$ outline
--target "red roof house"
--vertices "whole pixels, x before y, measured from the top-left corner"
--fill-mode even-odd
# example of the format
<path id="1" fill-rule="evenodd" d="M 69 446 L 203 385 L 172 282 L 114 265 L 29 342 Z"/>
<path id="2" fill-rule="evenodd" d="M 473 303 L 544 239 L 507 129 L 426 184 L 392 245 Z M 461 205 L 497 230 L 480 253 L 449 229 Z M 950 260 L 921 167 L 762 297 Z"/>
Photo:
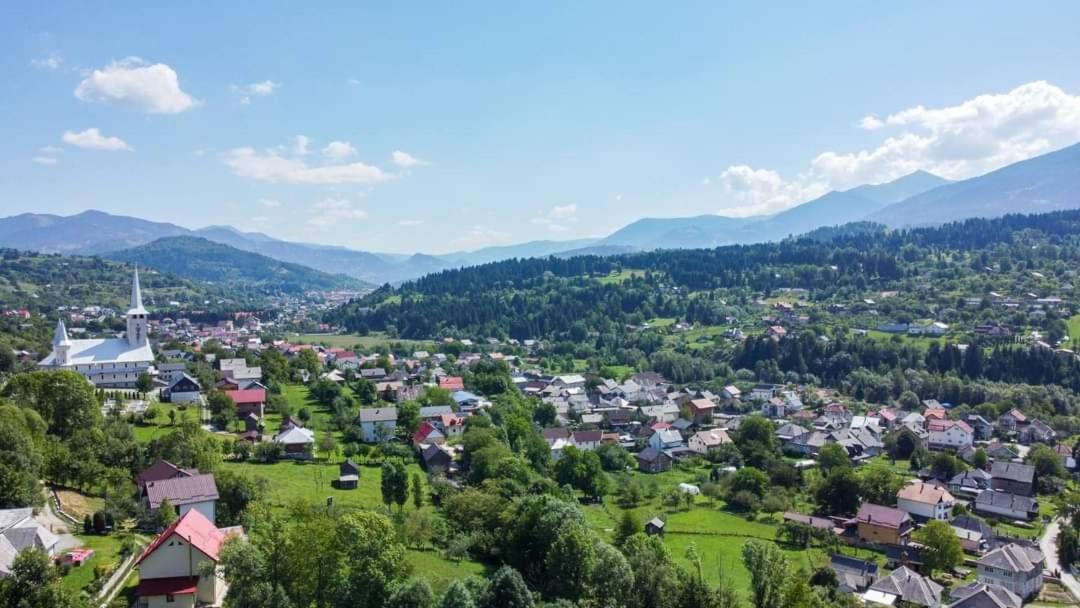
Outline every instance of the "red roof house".
<path id="1" fill-rule="evenodd" d="M 439 388 L 452 391 L 464 390 L 463 378 L 452 376 L 444 376 L 439 378 L 438 383 Z"/>
<path id="2" fill-rule="evenodd" d="M 241 529 L 219 529 L 199 511 L 193 510 L 183 515 L 153 541 L 135 562 L 139 569 L 139 582 L 137 594 L 142 605 L 174 604 L 178 606 L 211 605 L 220 605 L 227 591 L 225 582 L 219 572 L 211 576 L 200 576 L 201 564 L 206 563 L 217 564 L 221 547 L 230 534 L 243 534 Z"/>
<path id="3" fill-rule="evenodd" d="M 262 388 L 252 388 L 254 389 L 234 390 L 225 391 L 225 394 L 232 398 L 237 407 L 237 412 L 239 417 L 243 417 L 249 414 L 254 414 L 261 419 L 264 415 L 264 411 L 266 400 L 266 390 Z"/>

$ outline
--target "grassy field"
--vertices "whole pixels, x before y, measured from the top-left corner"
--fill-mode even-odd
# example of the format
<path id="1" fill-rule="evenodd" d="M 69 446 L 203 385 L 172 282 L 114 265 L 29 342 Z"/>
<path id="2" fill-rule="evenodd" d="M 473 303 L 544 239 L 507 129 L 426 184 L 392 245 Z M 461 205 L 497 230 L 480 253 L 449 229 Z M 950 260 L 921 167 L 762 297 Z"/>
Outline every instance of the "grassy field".
<path id="1" fill-rule="evenodd" d="M 1074 350 L 1080 346 L 1080 313 L 1070 318 L 1067 323 L 1069 338 L 1069 343 Z"/>
<path id="2" fill-rule="evenodd" d="M 930 345 L 936 343 L 940 345 L 944 345 L 947 337 L 914 336 L 907 334 L 898 334 L 883 332 L 875 330 L 867 330 L 867 336 L 878 341 L 891 341 L 894 337 L 898 336 L 904 343 L 917 345 L 924 349 L 928 349 Z"/>
<path id="3" fill-rule="evenodd" d="M 120 564 L 120 542 L 118 537 L 114 535 L 102 536 L 94 535 L 84 536 L 80 535 L 79 539 L 83 542 L 78 547 L 95 549 L 95 554 L 88 561 L 81 566 L 72 568 L 62 580 L 63 587 L 72 590 L 84 590 L 94 579 L 94 568 L 100 564 L 112 564 L 114 568 Z"/>
<path id="4" fill-rule="evenodd" d="M 172 433 L 175 429 L 169 417 L 169 411 L 177 411 L 176 419 L 178 423 L 185 419 L 198 420 L 200 409 L 195 406 L 178 407 L 170 404 L 161 403 L 154 406 L 158 413 L 155 419 L 147 423 L 139 423 L 134 425 L 133 430 L 136 441 L 140 443 L 147 443 L 155 438 Z"/>
<path id="5" fill-rule="evenodd" d="M 56 492 L 59 498 L 62 509 L 77 520 L 81 521 L 85 515 L 91 515 L 95 512 L 104 509 L 104 498 L 98 497 L 88 496 L 71 489 L 66 489 L 56 488 Z"/>
<path id="6" fill-rule="evenodd" d="M 407 557 L 412 567 L 414 576 L 426 578 L 437 594 L 441 595 L 452 582 L 472 575 L 484 577 L 487 573 L 487 569 L 484 565 L 474 561 L 466 560 L 456 562 L 445 559 L 439 553 L 432 551 L 423 551 L 409 549 Z"/>
<path id="7" fill-rule="evenodd" d="M 434 350 L 435 342 L 425 341 L 407 340 L 388 337 L 381 333 L 372 333 L 366 336 L 362 336 L 354 334 L 292 334 L 288 337 L 291 342 L 321 345 L 332 348 L 375 348 L 390 347 L 394 345 L 399 345 L 406 350 Z"/>
<path id="8" fill-rule="evenodd" d="M 644 270 L 625 269 L 617 273 L 612 273 L 604 277 L 598 279 L 601 284 L 614 284 L 621 283 L 635 277 L 640 277 L 644 276 L 645 272 Z"/>

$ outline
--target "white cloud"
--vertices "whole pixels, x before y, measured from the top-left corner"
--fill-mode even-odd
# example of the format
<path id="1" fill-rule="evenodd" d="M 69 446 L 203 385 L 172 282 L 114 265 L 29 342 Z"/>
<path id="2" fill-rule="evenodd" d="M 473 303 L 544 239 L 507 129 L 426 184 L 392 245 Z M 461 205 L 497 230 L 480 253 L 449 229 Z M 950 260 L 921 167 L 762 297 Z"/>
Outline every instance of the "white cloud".
<path id="1" fill-rule="evenodd" d="M 357 151 L 349 141 L 332 141 L 322 149 L 322 154 L 326 157 L 332 159 L 341 159 L 356 155 Z"/>
<path id="2" fill-rule="evenodd" d="M 392 153 L 392 160 L 394 164 L 403 169 L 408 169 L 417 166 L 421 166 L 429 164 L 429 163 L 400 150 L 397 150 Z"/>
<path id="3" fill-rule="evenodd" d="M 301 156 L 309 154 L 309 148 L 310 140 L 307 136 L 301 135 L 297 135 L 295 138 L 294 149 L 294 153 Z"/>
<path id="4" fill-rule="evenodd" d="M 231 149 L 222 155 L 223 162 L 238 176 L 272 183 L 315 184 L 326 185 L 347 184 L 371 185 L 394 179 L 395 175 L 387 173 L 378 167 L 359 162 L 318 166 L 312 166 L 300 158 L 284 156 L 279 149 L 271 149 L 261 153 L 250 146 Z"/>
<path id="5" fill-rule="evenodd" d="M 80 132 L 66 131 L 62 136 L 62 140 L 66 143 L 73 146 L 88 149 L 108 151 L 129 151 L 133 149 L 120 138 L 113 136 L 106 136 L 102 134 L 98 128 L 90 128 Z"/>
<path id="6" fill-rule="evenodd" d="M 306 222 L 307 230 L 312 231 L 326 230 L 339 226 L 343 223 L 366 220 L 368 215 L 365 210 L 354 207 L 351 202 L 346 199 L 330 197 L 316 203 L 310 208 L 311 215 Z"/>
<path id="7" fill-rule="evenodd" d="M 930 108 L 920 105 L 887 115 L 884 119 L 872 115 L 862 118 L 859 127 L 874 132 L 888 132 L 877 146 L 851 152 L 824 151 L 812 159 L 808 168 L 788 180 L 771 170 L 755 169 L 742 165 L 729 167 L 721 177 L 730 198 L 721 213 L 741 216 L 779 211 L 829 190 L 844 190 L 862 184 L 887 182 L 918 170 L 925 170 L 949 179 L 966 179 L 1076 142 L 1080 137 L 1080 96 L 1070 94 L 1048 82 L 1035 80 L 1005 93 L 980 95 L 953 106 Z"/>
<path id="8" fill-rule="evenodd" d="M 111 63 L 103 68 L 94 70 L 77 85 L 74 93 L 77 99 L 88 102 L 113 103 L 132 106 L 146 112 L 156 114 L 171 114 L 183 112 L 197 107 L 201 103 L 181 89 L 176 71 L 164 63 L 149 64 L 138 57 L 130 57 Z"/>
<path id="9" fill-rule="evenodd" d="M 63 57 L 57 53 L 51 52 L 46 57 L 31 59 L 30 64 L 35 68 L 51 70 L 56 70 L 60 68 L 63 63 Z"/>
<path id="10" fill-rule="evenodd" d="M 535 225 L 546 226 L 550 232 L 563 233 L 569 231 L 569 224 L 577 223 L 577 205 L 572 203 L 564 205 L 557 205 L 546 211 L 538 214 L 529 221 Z"/>
<path id="11" fill-rule="evenodd" d="M 261 206 L 269 208 L 277 208 L 281 207 L 282 203 L 275 199 L 271 199 L 263 198 L 258 201 Z"/>
<path id="12" fill-rule="evenodd" d="M 64 152 L 64 148 L 57 146 L 46 145 L 39 148 L 39 152 L 43 154 L 59 154 Z"/>
<path id="13" fill-rule="evenodd" d="M 35 163 L 45 165 L 51 165 L 56 164 L 60 161 L 54 157 L 40 156 L 34 156 L 31 160 Z"/>
<path id="14" fill-rule="evenodd" d="M 281 83 L 268 80 L 252 83 L 244 85 L 231 84 L 229 88 L 232 92 L 241 95 L 240 103 L 245 104 L 250 104 L 252 96 L 264 97 L 273 94 L 277 89 L 281 87 Z"/>
<path id="15" fill-rule="evenodd" d="M 424 220 L 420 219 L 403 219 L 398 222 L 399 226 L 408 227 L 418 226 L 424 224 Z"/>

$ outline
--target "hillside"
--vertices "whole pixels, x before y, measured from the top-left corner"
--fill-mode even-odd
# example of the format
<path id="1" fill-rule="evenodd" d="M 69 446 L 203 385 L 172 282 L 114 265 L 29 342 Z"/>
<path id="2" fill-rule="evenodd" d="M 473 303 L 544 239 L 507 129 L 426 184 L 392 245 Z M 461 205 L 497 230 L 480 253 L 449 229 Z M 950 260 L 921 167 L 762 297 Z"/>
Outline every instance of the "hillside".
<path id="1" fill-rule="evenodd" d="M 946 185 L 896 203 L 868 216 L 867 219 L 896 227 L 915 225 L 931 225 L 972 217 L 996 217 L 1016 212 L 1039 213 L 1080 207 L 1080 143 L 1066 148 L 1013 164 L 987 174 L 967 180 Z"/>
<path id="2" fill-rule="evenodd" d="M 26 308 L 32 312 L 53 313 L 59 306 L 102 306 L 125 309 L 130 295 L 131 269 L 129 265 L 96 257 L 71 256 L 0 250 L 0 307 L 5 310 Z M 141 279 L 146 305 L 155 310 L 185 307 L 214 308 L 229 301 L 240 303 L 245 301 L 243 297 L 232 293 L 226 294 L 223 288 L 195 282 L 170 273 L 158 272 L 143 272 Z M 169 302 L 177 302 L 181 306 L 172 306 Z"/>
<path id="3" fill-rule="evenodd" d="M 341 275 L 332 275 L 300 265 L 278 261 L 262 255 L 245 251 L 198 237 L 181 236 L 163 238 L 144 245 L 108 254 L 109 258 L 156 269 L 199 281 L 236 286 L 257 287 L 271 293 L 276 292 L 294 294 L 315 290 L 323 291 L 337 289 L 362 289 L 368 285 L 359 280 Z"/>

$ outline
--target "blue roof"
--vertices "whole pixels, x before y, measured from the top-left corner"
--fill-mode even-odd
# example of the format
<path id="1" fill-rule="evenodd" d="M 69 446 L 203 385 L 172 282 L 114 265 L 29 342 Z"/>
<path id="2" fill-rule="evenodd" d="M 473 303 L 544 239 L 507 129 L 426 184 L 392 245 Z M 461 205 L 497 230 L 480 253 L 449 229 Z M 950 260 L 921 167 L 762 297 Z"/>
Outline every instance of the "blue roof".
<path id="1" fill-rule="evenodd" d="M 457 403 L 461 403 L 480 399 L 477 395 L 468 391 L 461 390 L 455 392 L 451 395 L 453 400 Z"/>

